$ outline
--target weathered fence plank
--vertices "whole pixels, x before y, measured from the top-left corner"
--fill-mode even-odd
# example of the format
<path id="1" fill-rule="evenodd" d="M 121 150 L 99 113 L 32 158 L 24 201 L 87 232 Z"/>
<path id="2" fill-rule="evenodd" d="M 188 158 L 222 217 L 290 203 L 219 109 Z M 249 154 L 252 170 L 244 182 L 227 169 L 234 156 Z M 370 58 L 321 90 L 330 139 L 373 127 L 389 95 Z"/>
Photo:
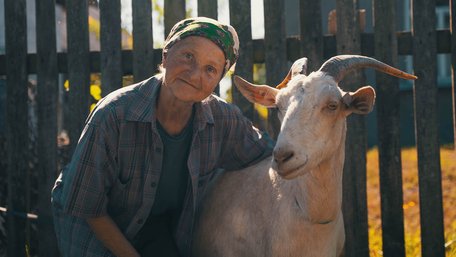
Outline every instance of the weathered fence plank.
<path id="1" fill-rule="evenodd" d="M 276 86 L 283 80 L 287 73 L 287 58 L 285 20 L 285 13 L 284 2 L 280 0 L 264 0 L 264 7 L 265 51 L 266 81 L 269 86 Z M 268 109 L 268 131 L 273 138 L 277 138 L 280 128 L 280 122 L 277 116 L 277 111 L 274 109 Z"/>
<path id="2" fill-rule="evenodd" d="M 198 16 L 202 16 L 211 18 L 217 20 L 218 18 L 218 5 L 217 1 L 211 0 L 198 0 Z M 214 90 L 215 95 L 220 95 L 220 87 L 219 84 Z"/>
<path id="3" fill-rule="evenodd" d="M 101 26 L 100 31 L 100 39 L 101 75 L 101 79 L 102 95 L 104 96 L 117 89 L 122 87 L 122 76 L 121 53 L 121 21 L 120 0 L 100 0 L 99 4 L 100 12 L 100 22 Z"/>
<path id="4" fill-rule="evenodd" d="M 347 130 L 346 153 L 344 169 L 343 186 L 343 209 L 346 232 L 345 256 L 349 257 L 354 256 L 358 257 L 369 256 L 368 233 L 367 210 L 366 175 L 366 161 L 367 139 L 365 122 L 365 118 L 361 115 L 351 114 L 347 120 Z M 361 39 L 357 13 L 356 9 L 358 4 L 358 0 L 336 0 L 337 20 L 337 54 L 361 54 Z M 341 84 L 344 90 L 354 91 L 364 84 L 364 77 L 362 71 L 351 72 Z"/>
<path id="5" fill-rule="evenodd" d="M 132 3 L 133 27 L 133 73 L 134 81 L 137 82 L 141 81 L 153 75 L 157 69 L 157 65 L 154 65 L 155 59 L 154 60 L 153 41 L 152 12 L 151 1 L 134 0 Z"/>
<path id="6" fill-rule="evenodd" d="M 450 18 L 450 22 L 451 42 L 452 42 L 451 47 L 451 51 L 452 69 L 451 67 L 452 75 L 452 87 L 453 119 L 453 128 L 454 144 L 456 148 L 456 16 L 455 18 L 456 12 L 455 0 L 450 0 L 449 3 Z"/>
<path id="7" fill-rule="evenodd" d="M 165 34 L 165 39 L 169 33 L 172 27 L 179 21 L 185 18 L 186 16 L 186 9 L 185 0 L 168 0 L 164 1 L 164 14 L 165 18 L 164 22 Z"/>
<path id="8" fill-rule="evenodd" d="M 7 157 L 8 190 L 7 211 L 7 256 L 25 256 L 25 248 L 26 240 L 25 236 L 26 226 L 26 219 L 19 214 L 27 213 L 26 204 L 26 184 L 24 180 L 27 175 L 29 170 L 28 166 L 30 159 L 28 152 L 29 139 L 28 128 L 28 106 L 27 108 L 28 95 L 27 90 L 28 84 L 26 64 L 27 50 L 26 0 L 5 0 L 4 4 L 5 16 L 5 39 L 6 61 L 6 90 L 7 94 L 6 115 Z"/>
<path id="9" fill-rule="evenodd" d="M 67 12 L 67 34 L 68 56 L 68 73 L 70 89 L 69 92 L 69 111 L 72 117 L 67 121 L 72 153 L 83 128 L 85 120 L 88 114 L 90 103 L 90 97 L 89 93 L 90 87 L 90 73 L 89 50 L 88 15 L 88 2 L 85 0 L 66 0 Z"/>
<path id="10" fill-rule="evenodd" d="M 308 71 L 313 71 L 317 70 L 323 62 L 323 36 L 322 27 L 321 0 L 300 0 L 300 29 L 301 27 L 300 35 L 301 55 L 308 57 L 309 61 L 308 66 Z"/>
<path id="11" fill-rule="evenodd" d="M 379 157 L 380 179 L 381 207 L 382 229 L 383 253 L 385 257 L 405 257 L 405 250 L 402 187 L 401 151 L 400 140 L 400 124 L 399 109 L 400 99 L 399 82 L 397 78 L 391 76 L 380 72 L 376 72 L 377 100 L 378 140 Z M 379 60 L 391 65 L 397 67 L 397 44 L 395 20 L 396 10 L 396 2 L 393 0 L 374 0 L 374 7 L 375 37 L 375 57 Z"/>
<path id="12" fill-rule="evenodd" d="M 214 19 L 217 19 L 218 17 L 218 5 L 217 1 L 211 0 L 198 0 L 198 16 L 202 16 L 207 17 Z"/>
<path id="13" fill-rule="evenodd" d="M 444 245 L 443 218 L 440 159 L 440 150 L 438 134 L 437 87 L 436 56 L 436 44 L 435 27 L 436 23 L 435 10 L 435 0 L 413 0 L 411 9 L 413 25 L 412 29 L 414 54 L 413 57 L 413 67 L 418 78 L 414 83 L 414 100 L 416 141 L 418 154 L 419 190 L 420 200 L 420 212 L 422 252 L 422 257 L 436 257 L 445 256 Z"/>
<path id="14" fill-rule="evenodd" d="M 251 5 L 250 1 L 238 0 L 229 0 L 230 24 L 237 30 L 240 43 L 240 49 L 239 51 L 240 55 L 236 65 L 235 73 L 240 76 L 249 81 L 253 81 L 253 47 L 251 23 Z M 234 85 L 231 90 L 232 94 L 233 103 L 239 107 L 245 116 L 252 120 L 254 116 L 254 110 L 253 105 L 244 98 Z"/>
<path id="15" fill-rule="evenodd" d="M 58 93 L 59 91 L 58 82 L 56 42 L 55 0 L 42 0 L 36 2 L 37 50 L 37 89 L 38 119 L 38 145 L 37 143 L 39 161 L 38 166 L 39 178 L 38 199 L 38 229 L 40 237 L 39 244 L 39 256 L 44 256 L 55 257 L 59 256 L 54 229 L 50 202 L 51 196 L 51 190 L 58 171 L 57 140 L 57 113 Z"/>

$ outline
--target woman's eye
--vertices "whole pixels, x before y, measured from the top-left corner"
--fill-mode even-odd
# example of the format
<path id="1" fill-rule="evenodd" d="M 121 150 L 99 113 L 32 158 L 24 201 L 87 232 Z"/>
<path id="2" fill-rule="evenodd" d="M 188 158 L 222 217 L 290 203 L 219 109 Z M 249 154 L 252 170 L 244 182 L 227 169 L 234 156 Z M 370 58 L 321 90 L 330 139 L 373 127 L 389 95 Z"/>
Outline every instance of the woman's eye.
<path id="1" fill-rule="evenodd" d="M 193 58 L 193 54 L 189 53 L 185 53 L 184 55 L 187 60 L 192 60 Z"/>
<path id="2" fill-rule="evenodd" d="M 208 66 L 207 69 L 208 72 L 211 73 L 216 73 L 216 71 L 215 67 L 211 66 Z"/>

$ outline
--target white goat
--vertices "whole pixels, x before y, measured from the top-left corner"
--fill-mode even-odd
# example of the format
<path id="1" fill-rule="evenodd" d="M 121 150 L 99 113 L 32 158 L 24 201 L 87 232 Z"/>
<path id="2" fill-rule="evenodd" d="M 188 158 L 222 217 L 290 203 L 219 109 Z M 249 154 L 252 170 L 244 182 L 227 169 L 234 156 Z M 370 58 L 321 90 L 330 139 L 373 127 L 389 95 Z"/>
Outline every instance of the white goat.
<path id="1" fill-rule="evenodd" d="M 350 113 L 367 114 L 372 110 L 375 98 L 375 90 L 369 86 L 363 87 L 355 92 L 344 92 L 337 86 L 345 74 L 354 69 L 371 67 L 392 75 L 408 79 L 417 79 L 412 75 L 408 74 L 369 57 L 349 55 L 343 55 L 330 58 L 318 71 L 305 76 L 307 59 L 303 58 L 295 62 L 284 81 L 278 86 L 281 90 L 264 85 L 254 85 L 238 77 L 235 78 L 235 84 L 247 99 L 268 107 L 277 107 L 282 125 L 274 151 L 272 160 L 268 159 L 240 171 L 223 173 L 213 184 L 202 207 L 202 211 L 195 229 L 193 248 L 194 256 L 227 256 L 232 257 L 249 256 L 337 256 L 342 253 L 345 237 L 341 207 L 342 199 L 342 174 L 345 154 L 346 118 Z"/>

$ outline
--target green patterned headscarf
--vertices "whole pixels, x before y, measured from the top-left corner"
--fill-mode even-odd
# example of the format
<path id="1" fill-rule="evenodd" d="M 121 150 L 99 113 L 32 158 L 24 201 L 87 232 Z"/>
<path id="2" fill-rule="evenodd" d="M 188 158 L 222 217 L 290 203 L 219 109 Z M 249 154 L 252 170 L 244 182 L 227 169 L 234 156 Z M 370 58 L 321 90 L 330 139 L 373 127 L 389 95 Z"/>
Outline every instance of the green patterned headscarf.
<path id="1" fill-rule="evenodd" d="M 225 61 L 224 73 L 229 70 L 236 61 L 238 57 L 239 45 L 239 40 L 236 31 L 232 26 L 220 23 L 219 21 L 205 17 L 197 17 L 195 18 L 189 18 L 181 21 L 174 25 L 167 38 L 165 41 L 163 49 L 166 51 L 170 48 L 177 42 L 182 39 L 189 36 L 201 36 L 209 39 L 221 48 L 225 55 L 226 63 Z"/>

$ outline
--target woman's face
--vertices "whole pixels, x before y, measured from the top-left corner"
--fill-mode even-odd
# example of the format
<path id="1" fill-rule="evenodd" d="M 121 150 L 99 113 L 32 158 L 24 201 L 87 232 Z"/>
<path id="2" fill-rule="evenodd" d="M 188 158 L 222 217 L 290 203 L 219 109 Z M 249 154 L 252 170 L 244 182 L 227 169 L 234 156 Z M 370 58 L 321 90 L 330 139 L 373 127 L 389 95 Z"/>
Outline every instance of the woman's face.
<path id="1" fill-rule="evenodd" d="M 171 47 L 164 56 L 163 61 L 163 67 L 166 69 L 164 77 L 164 84 L 177 99 L 186 102 L 197 102 L 201 101 L 211 94 L 219 82 L 221 78 L 225 64 L 225 57 L 223 51 L 217 45 L 207 38 L 196 36 L 190 36 L 181 40 Z"/>

